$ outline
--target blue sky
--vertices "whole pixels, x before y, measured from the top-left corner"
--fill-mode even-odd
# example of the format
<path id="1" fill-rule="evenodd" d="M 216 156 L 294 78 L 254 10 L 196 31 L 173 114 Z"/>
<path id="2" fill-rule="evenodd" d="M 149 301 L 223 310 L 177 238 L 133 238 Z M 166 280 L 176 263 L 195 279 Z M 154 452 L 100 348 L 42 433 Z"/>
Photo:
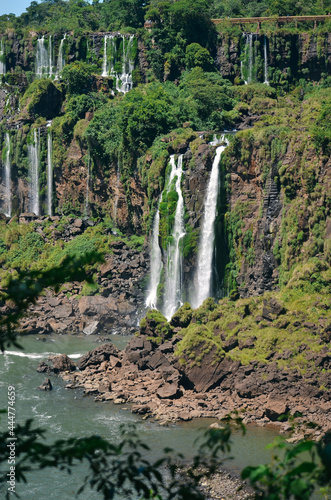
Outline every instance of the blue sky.
<path id="1" fill-rule="evenodd" d="M 21 15 L 31 3 L 32 0 L 0 0 L 0 15 L 12 13 L 16 15 L 17 16 Z M 38 4 L 41 1 L 37 0 L 36 0 Z"/>
<path id="2" fill-rule="evenodd" d="M 18 16 L 23 13 L 30 4 L 32 0 L 0 0 L 0 15 L 12 13 Z M 36 1 L 39 3 L 39 0 Z"/>

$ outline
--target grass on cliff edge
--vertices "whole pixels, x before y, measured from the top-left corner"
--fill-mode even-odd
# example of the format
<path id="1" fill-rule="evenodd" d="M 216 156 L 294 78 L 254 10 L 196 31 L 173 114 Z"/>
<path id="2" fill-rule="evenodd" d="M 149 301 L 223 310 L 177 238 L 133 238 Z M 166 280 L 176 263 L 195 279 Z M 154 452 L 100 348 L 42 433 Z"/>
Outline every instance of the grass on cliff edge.
<path id="1" fill-rule="evenodd" d="M 322 272 L 322 278 L 317 291 L 309 280 L 304 281 L 299 269 L 293 280 L 280 292 L 268 292 L 263 295 L 235 301 L 225 298 L 216 303 L 209 297 L 199 308 L 193 311 L 187 302 L 175 314 L 170 323 L 170 327 L 182 327 L 178 333 L 181 339 L 176 346 L 175 354 L 182 364 L 200 365 L 205 355 L 212 350 L 215 363 L 225 356 L 233 360 L 239 360 L 244 366 L 254 361 L 268 364 L 275 361 L 280 369 L 297 370 L 303 375 L 310 369 L 325 372 L 324 368 L 316 368 L 314 356 L 327 346 L 331 356 L 331 347 L 324 330 L 331 322 L 331 306 L 329 298 L 330 280 L 330 266 Z M 157 324 L 155 331 L 156 337 L 165 325 L 169 336 L 169 325 L 160 312 L 148 311 L 146 318 L 154 319 Z M 275 299 L 283 308 L 281 315 L 270 314 L 269 319 L 265 318 L 265 308 L 270 309 L 270 299 Z M 223 346 L 230 340 L 238 345 L 226 353 Z M 145 317 L 142 321 L 142 327 L 146 325 Z M 325 286 L 320 286 L 323 281 Z M 311 360 L 309 354 L 313 355 Z"/>

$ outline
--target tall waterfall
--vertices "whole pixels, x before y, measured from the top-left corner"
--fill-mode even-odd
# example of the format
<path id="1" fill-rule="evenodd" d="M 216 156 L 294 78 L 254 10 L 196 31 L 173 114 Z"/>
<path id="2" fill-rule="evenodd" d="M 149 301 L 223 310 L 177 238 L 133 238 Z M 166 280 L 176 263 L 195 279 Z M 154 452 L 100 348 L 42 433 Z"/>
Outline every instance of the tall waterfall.
<path id="1" fill-rule="evenodd" d="M 125 38 L 123 36 L 123 54 L 122 71 L 117 80 L 116 85 L 117 90 L 124 93 L 129 91 L 132 87 L 133 83 L 132 77 L 132 73 L 134 68 L 134 63 L 131 58 L 130 55 L 132 51 L 134 37 L 135 36 L 131 35 L 127 43 Z"/>
<path id="2" fill-rule="evenodd" d="M 86 187 L 85 202 L 85 206 L 84 215 L 87 216 L 88 216 L 89 204 L 89 194 L 90 176 L 90 153 L 88 150 L 87 174 L 86 181 Z"/>
<path id="3" fill-rule="evenodd" d="M 49 129 L 47 140 L 47 215 L 52 216 L 52 208 L 53 188 L 53 178 L 52 155 L 52 137 L 51 132 Z"/>
<path id="4" fill-rule="evenodd" d="M 44 36 L 37 40 L 36 64 L 35 72 L 37 78 L 48 77 L 52 75 L 52 43 L 51 36 L 50 34 L 48 45 L 48 49 L 46 49 Z"/>
<path id="5" fill-rule="evenodd" d="M 119 194 L 120 175 L 120 165 L 119 158 L 118 156 L 116 175 L 116 190 L 115 194 L 114 211 L 114 218 L 116 224 L 117 222 L 117 213 Z"/>
<path id="6" fill-rule="evenodd" d="M 183 155 L 179 155 L 177 168 L 175 162 L 174 155 L 172 155 L 170 161 L 172 167 L 169 181 L 169 185 L 176 176 L 175 187 L 178 197 L 175 215 L 175 220 L 172 235 L 172 240 L 167 249 L 167 264 L 165 272 L 165 287 L 163 312 L 166 318 L 170 319 L 175 312 L 182 304 L 182 255 L 180 249 L 180 240 L 185 236 L 184 219 L 184 202 L 181 188 L 182 166 Z"/>
<path id="7" fill-rule="evenodd" d="M 264 83 L 268 85 L 269 85 L 268 76 L 268 67 L 267 50 L 267 46 L 266 37 L 264 34 Z"/>
<path id="8" fill-rule="evenodd" d="M 29 162 L 30 182 L 30 196 L 29 211 L 36 215 L 40 215 L 39 210 L 39 155 L 40 133 L 40 129 L 34 129 L 34 143 L 28 145 L 28 158 Z"/>
<path id="9" fill-rule="evenodd" d="M 245 84 L 248 84 L 252 82 L 253 62 L 253 33 L 242 33 L 245 40 L 244 61 L 242 59 L 240 64 L 241 68 L 241 79 L 245 81 Z"/>
<path id="10" fill-rule="evenodd" d="M 65 65 L 64 50 L 64 42 L 66 38 L 66 35 L 64 35 L 60 42 L 57 60 L 56 77 L 57 78 L 60 76 Z"/>
<path id="11" fill-rule="evenodd" d="M 134 35 L 131 35 L 128 41 L 122 34 L 122 54 L 119 53 L 117 38 L 113 35 L 104 35 L 104 47 L 102 71 L 102 77 L 111 76 L 116 77 L 116 89 L 119 91 L 124 93 L 129 91 L 132 87 L 133 82 L 132 77 L 132 72 L 134 68 L 134 62 L 131 57 Z M 120 72 L 115 69 L 115 64 L 121 60 L 122 67 Z"/>
<path id="12" fill-rule="evenodd" d="M 148 295 L 145 302 L 146 307 L 153 308 L 153 309 L 157 307 L 157 293 L 158 287 L 160 280 L 161 272 L 163 267 L 161 251 L 159 244 L 159 221 L 160 223 L 159 205 L 154 219 L 152 232 L 151 251 L 151 270 L 149 287 L 148 291 Z"/>
<path id="13" fill-rule="evenodd" d="M 219 164 L 221 156 L 228 142 L 223 135 L 223 141 L 225 140 L 226 145 L 219 146 L 216 150 L 216 155 L 214 159 L 207 190 L 205 201 L 205 207 L 200 239 L 197 269 L 195 283 L 195 293 L 192 299 L 192 304 L 194 308 L 199 307 L 205 299 L 209 297 L 211 293 L 213 255 L 214 247 L 215 231 L 214 227 L 217 211 L 217 201 L 219 186 Z"/>
<path id="14" fill-rule="evenodd" d="M 8 131 L 5 135 L 5 149 L 6 151 L 4 163 L 4 183 L 5 191 L 4 204 L 4 208 L 3 212 L 7 217 L 11 217 L 12 204 L 11 203 L 11 168 L 10 145 L 10 139 Z"/>
<path id="15" fill-rule="evenodd" d="M 3 46 L 3 42 L 1 39 L 0 44 L 0 74 L 5 74 L 6 72 L 6 68 L 4 52 Z"/>

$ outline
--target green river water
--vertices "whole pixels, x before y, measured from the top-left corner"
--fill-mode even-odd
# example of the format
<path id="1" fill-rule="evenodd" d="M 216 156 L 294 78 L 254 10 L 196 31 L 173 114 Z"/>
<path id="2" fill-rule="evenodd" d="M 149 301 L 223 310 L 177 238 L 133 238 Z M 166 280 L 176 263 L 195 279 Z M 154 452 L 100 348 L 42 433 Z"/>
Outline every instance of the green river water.
<path id="1" fill-rule="evenodd" d="M 21 423 L 30 418 L 34 419 L 35 425 L 47 429 L 47 441 L 75 436 L 79 437 L 97 434 L 114 441 L 119 440 L 120 424 L 135 423 L 140 436 L 151 448 L 151 456 L 155 458 L 160 456 L 165 446 L 171 447 L 189 458 L 195 451 L 194 441 L 214 420 L 206 419 L 168 426 L 160 426 L 157 422 L 147 421 L 131 413 L 129 405 L 118 406 L 111 403 L 95 403 L 92 397 L 84 397 L 81 390 L 69 390 L 65 388 L 66 383 L 59 377 L 53 374 L 48 375 L 53 385 L 53 390 L 49 392 L 40 391 L 36 388 L 44 381 L 46 375 L 35 372 L 39 363 L 53 353 L 67 353 L 74 361 L 98 345 L 94 336 L 63 336 L 47 336 L 45 341 L 33 336 L 24 337 L 20 342 L 25 350 L 12 349 L 0 356 L 0 370 L 1 408 L 5 408 L 7 404 L 6 396 L 8 385 L 14 386 L 16 391 L 15 405 L 17 422 Z M 29 473 L 27 484 L 16 483 L 16 491 L 25 500 L 43 500 L 54 499 L 69 500 L 74 498 L 85 474 L 84 466 L 79 465 L 72 474 L 51 469 Z M 265 445 L 273 440 L 277 431 L 267 428 L 249 427 L 245 438 L 240 434 L 233 434 L 232 456 L 236 457 L 224 466 L 237 472 L 246 465 L 252 465 L 268 461 L 271 453 L 265 450 Z M 119 348 L 124 348 L 128 340 L 126 337 L 113 335 L 110 340 Z M 95 492 L 90 490 L 78 497 L 85 500 L 92 500 L 102 498 Z M 2 415 L 1 420 L 2 429 L 7 427 L 6 415 Z"/>

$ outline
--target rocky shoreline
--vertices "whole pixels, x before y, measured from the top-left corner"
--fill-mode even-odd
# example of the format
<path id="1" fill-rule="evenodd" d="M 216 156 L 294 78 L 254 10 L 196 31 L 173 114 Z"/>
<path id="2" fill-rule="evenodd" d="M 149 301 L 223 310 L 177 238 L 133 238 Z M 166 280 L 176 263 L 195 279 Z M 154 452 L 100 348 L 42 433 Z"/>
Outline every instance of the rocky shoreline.
<path id="1" fill-rule="evenodd" d="M 44 362 L 37 367 L 39 372 L 47 373 L 51 372 L 58 373 L 67 383 L 67 389 L 82 389 L 86 395 L 93 396 L 96 402 L 110 401 L 116 404 L 130 403 L 132 412 L 141 415 L 143 419 L 152 418 L 164 425 L 171 422 L 186 421 L 196 418 L 215 418 L 217 422 L 233 411 L 239 412 L 245 424 L 251 423 L 261 426 L 272 425 L 277 427 L 282 434 L 292 429 L 292 423 L 288 421 L 289 415 L 296 417 L 296 428 L 293 441 L 306 437 L 318 440 L 330 429 L 331 402 L 316 393 L 302 380 L 294 385 L 301 388 L 299 394 L 293 395 L 293 380 L 270 365 L 262 367 L 256 362 L 243 366 L 226 358 L 213 366 L 211 358 L 206 355 L 203 366 L 189 369 L 180 365 L 174 354 L 175 345 L 179 340 L 178 336 L 159 345 L 146 335 L 141 335 L 132 338 L 123 352 L 110 343 L 102 344 L 89 352 L 80 359 L 77 366 L 65 355 L 50 357 L 51 365 Z M 260 385 L 260 393 L 255 394 L 252 390 L 254 379 L 255 386 L 262 374 L 265 380 L 282 379 L 270 389 L 266 383 L 264 388 Z M 281 415 L 286 415 L 284 422 L 278 420 Z M 244 387 L 251 387 L 250 391 Z"/>

